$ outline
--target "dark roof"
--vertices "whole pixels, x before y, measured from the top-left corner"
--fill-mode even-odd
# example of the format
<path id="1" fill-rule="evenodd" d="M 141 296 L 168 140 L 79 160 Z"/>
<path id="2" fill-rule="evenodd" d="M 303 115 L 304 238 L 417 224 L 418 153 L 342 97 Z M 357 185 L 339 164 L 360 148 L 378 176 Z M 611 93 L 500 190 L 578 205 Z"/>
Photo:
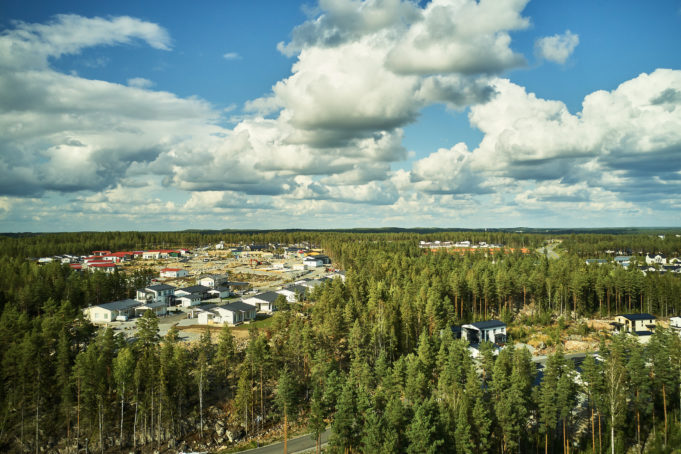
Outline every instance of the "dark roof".
<path id="1" fill-rule="evenodd" d="M 635 321 L 636 320 L 647 320 L 656 319 L 656 317 L 650 314 L 646 313 L 643 313 L 639 314 L 626 314 L 620 315 L 623 317 L 629 320 Z"/>
<path id="2" fill-rule="evenodd" d="M 193 285 L 195 286 L 191 286 L 179 289 L 185 292 L 190 293 L 204 293 L 208 292 L 212 288 L 201 285 Z"/>
<path id="3" fill-rule="evenodd" d="M 242 301 L 238 301 L 231 303 L 220 307 L 227 310 L 232 311 L 248 311 L 255 310 L 255 306 L 246 303 Z"/>
<path id="4" fill-rule="evenodd" d="M 175 289 L 175 287 L 170 285 L 164 284 L 156 284 L 158 285 L 149 286 L 144 289 L 159 291 Z"/>
<path id="5" fill-rule="evenodd" d="M 650 331 L 635 331 L 633 334 L 640 337 L 645 336 L 651 336 L 653 333 Z"/>
<path id="6" fill-rule="evenodd" d="M 285 286 L 285 290 L 287 290 L 291 291 L 295 293 L 296 292 L 303 294 L 304 294 L 308 291 L 308 287 L 307 287 L 300 285 L 293 284 L 286 287 Z"/>
<path id="7" fill-rule="evenodd" d="M 98 307 L 112 311 L 119 310 L 123 310 L 142 305 L 142 303 L 138 301 L 131 299 L 125 299 L 127 300 L 122 300 L 101 304 L 92 307 Z"/>
<path id="8" fill-rule="evenodd" d="M 480 330 L 493 328 L 498 327 L 504 327 L 507 325 L 501 321 L 497 320 L 489 320 L 487 321 L 483 321 L 471 323 L 470 325 L 472 325 Z"/>
<path id="9" fill-rule="evenodd" d="M 220 292 L 224 291 L 228 291 L 230 290 L 228 286 L 224 286 L 220 285 L 211 290 L 212 291 L 220 291 Z"/>
<path id="10" fill-rule="evenodd" d="M 226 285 L 236 287 L 245 287 L 251 285 L 247 282 L 231 281 L 227 281 L 229 282 L 225 282 Z"/>
<path id="11" fill-rule="evenodd" d="M 278 297 L 283 296 L 275 292 L 266 292 L 264 293 L 258 294 L 253 296 L 253 298 L 255 298 L 266 301 L 272 303 L 276 301 Z"/>

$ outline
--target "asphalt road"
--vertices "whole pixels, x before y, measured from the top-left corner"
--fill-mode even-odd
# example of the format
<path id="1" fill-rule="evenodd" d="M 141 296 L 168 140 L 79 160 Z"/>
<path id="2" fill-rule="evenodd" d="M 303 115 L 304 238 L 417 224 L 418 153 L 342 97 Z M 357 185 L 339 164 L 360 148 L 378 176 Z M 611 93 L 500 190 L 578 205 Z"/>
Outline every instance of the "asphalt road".
<path id="1" fill-rule="evenodd" d="M 554 249 L 558 246 L 559 243 L 552 243 L 545 247 L 543 247 L 538 249 L 538 252 L 542 254 L 546 251 L 547 255 L 549 259 L 558 259 L 559 255 L 556 253 Z"/>
<path id="2" fill-rule="evenodd" d="M 308 434 L 288 440 L 287 449 L 287 454 L 297 453 L 310 450 L 315 448 L 315 441 L 310 438 L 312 437 Z M 280 442 L 269 445 L 240 452 L 256 454 L 279 454 L 285 452 L 283 451 L 284 443 Z M 328 429 L 322 433 L 321 439 L 322 445 L 327 444 L 331 431 L 332 430 Z"/>

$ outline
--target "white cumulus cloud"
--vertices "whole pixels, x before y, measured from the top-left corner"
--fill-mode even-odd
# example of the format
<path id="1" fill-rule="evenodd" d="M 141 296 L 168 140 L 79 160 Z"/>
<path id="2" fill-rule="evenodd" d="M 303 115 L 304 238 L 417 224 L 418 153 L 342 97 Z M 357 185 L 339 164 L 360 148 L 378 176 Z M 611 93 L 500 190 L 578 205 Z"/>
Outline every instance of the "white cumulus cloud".
<path id="1" fill-rule="evenodd" d="M 572 54 L 574 50 L 579 43 L 579 36 L 567 30 L 564 34 L 557 34 L 552 36 L 542 37 L 535 42 L 535 50 L 538 56 L 544 59 L 563 65 Z"/>

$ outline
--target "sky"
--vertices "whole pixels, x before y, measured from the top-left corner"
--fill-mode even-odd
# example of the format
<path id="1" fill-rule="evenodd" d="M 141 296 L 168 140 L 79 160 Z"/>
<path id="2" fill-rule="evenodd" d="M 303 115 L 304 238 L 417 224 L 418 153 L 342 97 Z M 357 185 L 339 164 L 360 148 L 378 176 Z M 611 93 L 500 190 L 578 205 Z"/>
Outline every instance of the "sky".
<path id="1" fill-rule="evenodd" d="M 438 227 L 451 228 L 681 226 L 681 0 L 648 2 L 599 0 L 556 2 L 517 0 L 350 0 L 226 2 L 126 1 L 119 2 L 4 0 L 0 10 L 0 232 L 222 229 L 323 229 L 365 227 Z"/>

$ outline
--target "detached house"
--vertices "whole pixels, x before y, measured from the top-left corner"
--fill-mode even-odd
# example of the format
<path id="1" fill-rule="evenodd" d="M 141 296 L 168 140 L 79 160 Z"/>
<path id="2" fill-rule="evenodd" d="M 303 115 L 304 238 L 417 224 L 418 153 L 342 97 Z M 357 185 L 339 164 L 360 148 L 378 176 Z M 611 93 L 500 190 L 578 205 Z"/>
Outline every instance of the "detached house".
<path id="1" fill-rule="evenodd" d="M 502 344 L 506 343 L 506 324 L 498 320 L 488 320 L 461 325 L 461 337 L 467 340 L 472 344 L 477 344 L 486 341 L 498 344 Z"/>
<path id="2" fill-rule="evenodd" d="M 176 278 L 185 277 L 189 274 L 187 270 L 179 268 L 165 268 L 160 270 L 160 277 L 163 278 Z"/>
<path id="3" fill-rule="evenodd" d="M 136 300 L 142 302 L 148 303 L 151 302 L 162 303 L 166 306 L 172 304 L 174 297 L 175 287 L 164 284 L 158 284 L 136 290 Z"/>
<path id="4" fill-rule="evenodd" d="M 119 317 L 127 319 L 135 314 L 135 309 L 141 306 L 143 304 L 138 301 L 130 299 L 117 301 L 91 306 L 83 310 L 84 315 L 93 323 L 108 323 L 114 321 Z"/>
<path id="5" fill-rule="evenodd" d="M 275 302 L 281 295 L 275 292 L 265 292 L 267 293 L 262 293 L 249 298 L 244 299 L 245 303 L 255 306 L 258 311 L 270 313 L 276 311 L 277 307 Z"/>
<path id="6" fill-rule="evenodd" d="M 615 317 L 615 322 L 610 324 L 619 332 L 635 333 L 644 332 L 650 333 L 654 330 L 656 317 L 650 314 L 644 313 L 640 314 L 629 314 L 619 315 Z"/>
<path id="7" fill-rule="evenodd" d="M 198 314 L 198 318 L 199 324 L 222 324 L 237 325 L 247 321 L 254 320 L 256 316 L 256 307 L 238 300 L 237 302 L 203 311 Z"/>
<path id="8" fill-rule="evenodd" d="M 206 274 L 208 275 L 203 275 L 198 278 L 196 282 L 199 285 L 211 288 L 215 288 L 219 286 L 228 282 L 228 274 Z"/>

